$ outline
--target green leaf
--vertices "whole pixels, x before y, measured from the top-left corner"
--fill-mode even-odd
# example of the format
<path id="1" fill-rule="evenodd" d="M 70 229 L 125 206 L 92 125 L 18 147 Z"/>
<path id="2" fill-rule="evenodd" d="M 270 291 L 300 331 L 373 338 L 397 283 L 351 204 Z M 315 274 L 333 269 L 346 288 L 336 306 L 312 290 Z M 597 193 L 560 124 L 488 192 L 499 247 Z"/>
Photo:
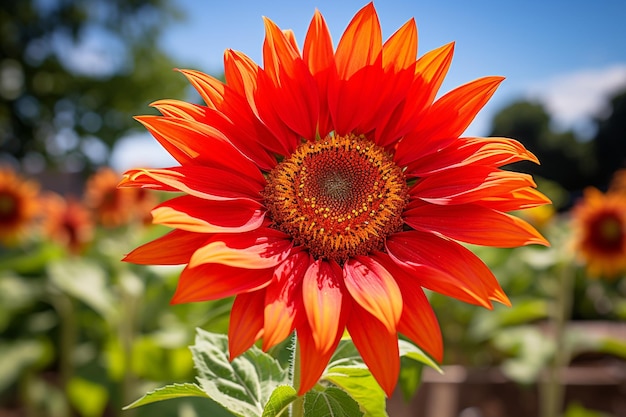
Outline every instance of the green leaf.
<path id="1" fill-rule="evenodd" d="M 408 358 L 414 360 L 430 367 L 436 370 L 441 373 L 443 372 L 437 363 L 433 360 L 418 347 L 415 345 L 405 340 L 399 340 L 399 348 L 400 356 Z"/>
<path id="2" fill-rule="evenodd" d="M 198 380 L 202 388 L 209 397 L 234 414 L 243 417 L 257 417 L 262 414 L 266 404 L 269 400 L 272 393 L 278 386 L 290 384 L 287 370 L 282 368 L 274 358 L 254 346 L 231 362 L 229 361 L 228 342 L 225 335 L 210 333 L 198 328 L 195 343 L 191 348 L 194 363 L 198 372 Z"/>
<path id="3" fill-rule="evenodd" d="M 40 340 L 25 340 L 9 341 L 0 339 L 0 373 L 0 392 L 17 381 L 25 370 L 43 361 L 47 355 L 46 344 Z"/>
<path id="4" fill-rule="evenodd" d="M 357 402 L 360 407 L 365 413 L 365 417 L 387 417 L 385 394 L 367 368 L 361 367 L 335 367 L 328 370 L 324 378 L 341 388 L 350 395 L 351 398 Z"/>
<path id="5" fill-rule="evenodd" d="M 48 267 L 48 272 L 51 282 L 61 291 L 81 301 L 99 313 L 102 317 L 107 318 L 113 313 L 115 305 L 106 276 L 104 269 L 96 263 L 81 259 L 76 259 L 72 258 L 51 263 Z"/>
<path id="6" fill-rule="evenodd" d="M 124 410 L 130 409 L 156 402 L 172 399 L 186 397 L 199 397 L 210 398 L 198 385 L 190 383 L 186 383 L 184 384 L 174 384 L 163 387 L 150 392 L 134 402 L 125 407 Z"/>
<path id="7" fill-rule="evenodd" d="M 335 367 L 341 367 L 352 366 L 363 367 L 364 365 L 363 361 L 358 351 L 354 345 L 351 339 L 347 338 L 341 340 L 328 365 L 328 369 Z"/>
<path id="8" fill-rule="evenodd" d="M 78 411 L 81 416 L 86 417 L 98 417 L 102 415 L 107 404 L 109 397 L 108 391 L 104 386 L 82 378 L 74 377 L 68 382 L 67 391 L 70 402 Z"/>
<path id="9" fill-rule="evenodd" d="M 289 406 L 297 397 L 297 393 L 293 387 L 284 385 L 282 386 L 278 386 L 272 393 L 263 411 L 262 417 L 278 417 L 288 415 L 289 411 Z"/>
<path id="10" fill-rule="evenodd" d="M 306 417 L 356 417 L 363 416 L 363 412 L 359 408 L 358 403 L 345 392 L 338 388 L 332 387 L 328 387 L 321 391 L 311 390 L 305 394 L 304 403 L 304 409 Z"/>

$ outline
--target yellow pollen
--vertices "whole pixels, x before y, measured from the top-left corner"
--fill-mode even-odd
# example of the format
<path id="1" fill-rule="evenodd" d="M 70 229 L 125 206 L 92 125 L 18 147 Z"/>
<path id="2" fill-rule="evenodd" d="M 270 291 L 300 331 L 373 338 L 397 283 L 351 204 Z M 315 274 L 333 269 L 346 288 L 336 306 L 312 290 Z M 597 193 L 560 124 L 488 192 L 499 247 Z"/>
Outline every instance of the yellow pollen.
<path id="1" fill-rule="evenodd" d="M 408 191 L 405 176 L 387 152 L 364 137 L 355 135 L 337 136 L 327 136 L 323 141 L 309 142 L 298 147 L 292 155 L 281 162 L 269 173 L 264 194 L 265 204 L 274 227 L 292 236 L 296 244 L 304 246 L 317 259 L 331 259 L 343 264 L 351 256 L 368 254 L 372 251 L 382 249 L 387 236 L 402 229 L 403 223 L 401 215 L 408 200 Z"/>

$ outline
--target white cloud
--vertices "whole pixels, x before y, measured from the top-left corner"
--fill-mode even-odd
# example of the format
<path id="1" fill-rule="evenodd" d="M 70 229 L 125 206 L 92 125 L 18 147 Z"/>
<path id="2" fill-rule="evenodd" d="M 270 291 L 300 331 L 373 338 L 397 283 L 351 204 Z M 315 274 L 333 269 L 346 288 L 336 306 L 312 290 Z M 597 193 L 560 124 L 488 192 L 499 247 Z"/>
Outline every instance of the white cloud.
<path id="1" fill-rule="evenodd" d="M 554 120 L 556 127 L 562 129 L 573 129 L 586 136 L 593 134 L 593 127 L 592 118 L 603 115 L 607 111 L 608 99 L 615 93 L 626 87 L 626 64 L 620 64 L 604 68 L 583 70 L 561 75 L 532 85 L 529 90 L 528 98 L 538 100 L 543 103 Z"/>
<path id="2" fill-rule="evenodd" d="M 111 155 L 111 160 L 113 168 L 121 172 L 131 168 L 144 167 L 167 167 L 179 165 L 165 149 L 147 132 L 128 135 L 117 142 Z"/>

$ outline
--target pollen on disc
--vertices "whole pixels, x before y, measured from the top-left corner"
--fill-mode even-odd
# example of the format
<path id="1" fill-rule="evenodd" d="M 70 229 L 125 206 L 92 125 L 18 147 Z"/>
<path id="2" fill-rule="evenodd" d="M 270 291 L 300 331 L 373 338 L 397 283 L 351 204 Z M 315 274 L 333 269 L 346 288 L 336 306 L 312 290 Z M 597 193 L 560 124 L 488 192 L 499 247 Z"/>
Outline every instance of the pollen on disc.
<path id="1" fill-rule="evenodd" d="M 403 225 L 401 215 L 408 199 L 406 180 L 401 170 L 384 150 L 362 136 L 330 136 L 322 140 L 302 144 L 292 155 L 281 162 L 268 176 L 268 183 L 264 192 L 265 203 L 274 226 L 291 235 L 295 242 L 307 248 L 315 258 L 332 259 L 340 263 L 352 256 L 363 255 L 383 247 L 384 240 L 388 235 L 401 229 Z"/>

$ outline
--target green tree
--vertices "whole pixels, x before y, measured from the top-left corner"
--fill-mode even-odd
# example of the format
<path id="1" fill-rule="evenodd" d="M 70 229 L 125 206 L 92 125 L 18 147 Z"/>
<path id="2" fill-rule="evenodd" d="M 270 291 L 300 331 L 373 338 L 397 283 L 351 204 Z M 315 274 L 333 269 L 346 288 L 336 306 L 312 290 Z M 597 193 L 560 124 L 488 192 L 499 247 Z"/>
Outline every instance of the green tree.
<path id="1" fill-rule="evenodd" d="M 156 98 L 183 96 L 186 84 L 184 78 L 173 73 L 171 69 L 177 66 L 158 46 L 159 33 L 172 17 L 179 17 L 166 0 L 56 0 L 50 1 L 28 0 L 2 0 L 0 11 L 0 160 L 18 161 L 27 167 L 89 172 L 98 165 L 109 163 L 110 151 L 117 140 L 140 126 L 132 120 L 132 114 L 144 113 L 149 102 Z"/>
<path id="2" fill-rule="evenodd" d="M 594 180 L 597 185 L 602 188 L 607 185 L 616 170 L 626 168 L 626 90 L 614 95 L 610 100 L 610 112 L 606 118 L 596 120 L 598 128 L 594 140 L 596 160 L 600 162 Z"/>

